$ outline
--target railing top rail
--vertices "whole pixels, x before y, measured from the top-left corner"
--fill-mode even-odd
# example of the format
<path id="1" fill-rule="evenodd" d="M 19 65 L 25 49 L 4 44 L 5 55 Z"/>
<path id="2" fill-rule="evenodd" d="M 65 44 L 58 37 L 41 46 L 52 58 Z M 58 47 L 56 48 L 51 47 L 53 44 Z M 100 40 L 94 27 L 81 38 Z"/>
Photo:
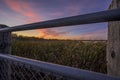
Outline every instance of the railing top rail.
<path id="1" fill-rule="evenodd" d="M 50 28 L 56 27 L 69 26 L 76 25 L 85 24 L 96 23 L 103 22 L 112 21 L 116 21 L 120 20 L 120 9 L 113 9 L 115 10 L 110 10 L 98 12 L 89 14 L 75 16 L 63 18 L 57 19 L 46 21 L 40 22 L 29 24 L 17 26 L 5 28 L 0 29 L 0 32 L 8 32 L 6 31 L 10 32 L 15 31 L 30 30 L 35 29 Z"/>
<path id="2" fill-rule="evenodd" d="M 36 69 L 40 70 L 40 69 L 50 72 L 55 73 L 55 74 L 71 78 L 71 79 L 80 80 L 80 79 L 85 80 L 120 80 L 120 78 L 113 77 L 103 74 L 89 71 L 78 69 L 70 67 L 64 66 L 59 65 L 45 62 L 34 60 L 29 59 L 21 57 L 9 55 L 0 54 L 0 58 L 3 58 L 8 60 L 11 61 L 19 62 L 24 64 L 29 65 Z"/>

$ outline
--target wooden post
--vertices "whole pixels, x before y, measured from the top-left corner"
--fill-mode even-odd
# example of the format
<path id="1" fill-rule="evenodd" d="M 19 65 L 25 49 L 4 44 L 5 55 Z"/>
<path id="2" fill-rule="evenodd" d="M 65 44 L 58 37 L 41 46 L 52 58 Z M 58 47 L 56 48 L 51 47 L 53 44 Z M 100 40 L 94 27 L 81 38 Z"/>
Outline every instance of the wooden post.
<path id="1" fill-rule="evenodd" d="M 0 54 L 11 54 L 11 33 L 9 32 L 0 32 Z M 5 60 L 4 62 L 4 60 L 0 58 L 0 65 L 1 63 L 0 68 L 0 80 L 10 80 L 10 65 L 9 61 Z M 0 25 L 0 28 L 4 28 L 8 26 L 3 25 Z"/>
<path id="2" fill-rule="evenodd" d="M 107 70 L 109 75 L 118 76 L 120 77 L 120 21 L 115 21 L 113 22 L 108 22 L 108 44 L 107 48 L 108 46 L 107 51 Z M 114 9 L 120 7 L 120 0 L 113 0 L 111 4 L 109 9 Z"/>

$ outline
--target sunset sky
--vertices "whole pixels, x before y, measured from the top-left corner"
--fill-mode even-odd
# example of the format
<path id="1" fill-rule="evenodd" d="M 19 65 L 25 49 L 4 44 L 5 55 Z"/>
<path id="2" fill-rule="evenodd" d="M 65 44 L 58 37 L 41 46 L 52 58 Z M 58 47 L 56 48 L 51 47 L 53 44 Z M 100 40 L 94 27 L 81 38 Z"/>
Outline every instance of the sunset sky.
<path id="1" fill-rule="evenodd" d="M 0 24 L 4 24 L 9 26 L 11 27 L 13 26 L 26 24 L 43 21 L 59 18 L 73 16 L 77 15 L 84 14 L 101 11 L 106 10 L 107 10 L 111 2 L 111 0 L 0 0 Z M 20 35 L 29 36 L 33 36 L 42 38 L 53 39 L 91 39 L 107 39 L 107 23 L 96 23 L 98 24 L 94 24 L 80 25 L 67 27 L 55 28 L 45 29 L 35 30 L 16 32 L 16 33 Z"/>

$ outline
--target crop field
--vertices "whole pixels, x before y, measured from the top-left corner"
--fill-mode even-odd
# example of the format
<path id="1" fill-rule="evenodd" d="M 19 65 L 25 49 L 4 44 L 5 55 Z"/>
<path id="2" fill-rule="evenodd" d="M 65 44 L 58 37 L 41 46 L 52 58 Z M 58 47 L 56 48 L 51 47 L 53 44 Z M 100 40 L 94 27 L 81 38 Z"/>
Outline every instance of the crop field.
<path id="1" fill-rule="evenodd" d="M 30 58 L 39 60 L 43 61 L 50 62 L 63 65 L 74 67 L 82 69 L 84 69 L 98 72 L 105 73 L 106 73 L 107 68 L 106 65 L 106 42 L 101 41 L 95 42 L 89 41 L 85 42 L 79 41 L 62 40 L 40 41 L 23 41 L 13 40 L 12 43 L 12 54 L 15 55 Z"/>

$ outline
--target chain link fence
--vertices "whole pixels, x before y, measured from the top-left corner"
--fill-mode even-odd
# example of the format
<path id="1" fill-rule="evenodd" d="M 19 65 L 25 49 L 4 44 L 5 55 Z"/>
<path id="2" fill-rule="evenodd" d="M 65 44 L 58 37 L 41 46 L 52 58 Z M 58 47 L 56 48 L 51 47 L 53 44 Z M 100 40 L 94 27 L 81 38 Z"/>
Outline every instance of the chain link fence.
<path id="1" fill-rule="evenodd" d="M 51 72 L 44 71 L 41 69 L 37 69 L 31 66 L 24 63 L 21 63 L 16 61 L 12 61 L 2 58 L 0 58 L 0 66 L 1 64 L 0 69 L 0 80 L 70 80 L 66 78 L 68 77 L 61 76 Z"/>
<path id="2" fill-rule="evenodd" d="M 8 55 L 4 55 L 0 54 L 0 80 L 120 80 L 120 78 L 114 77 L 109 76 L 104 74 L 92 72 L 90 71 L 82 70 L 74 68 L 52 64 L 48 63 L 40 62 L 34 60 L 26 59 Z M 116 10 L 105 11 L 94 13 L 89 14 L 81 15 L 65 18 L 58 19 L 46 21 L 44 22 L 40 22 L 32 24 L 24 25 L 19 26 L 11 27 L 0 29 L 0 33 L 1 32 L 7 35 L 1 35 L 0 39 L 2 44 L 5 40 L 7 42 L 5 43 L 10 43 L 10 33 L 6 33 L 6 32 L 10 32 L 17 31 L 26 30 L 46 28 L 58 27 L 63 26 L 78 25 L 83 24 L 94 23 L 110 21 L 115 21 L 120 20 L 119 15 L 120 17 L 120 9 L 114 9 Z M 92 49 L 95 54 L 95 55 L 89 57 L 89 53 L 87 49 L 89 48 L 89 46 L 86 46 L 85 44 L 85 47 L 81 46 L 81 52 L 83 47 L 84 51 L 85 51 L 85 54 L 84 54 L 80 55 L 81 56 L 81 60 L 79 60 L 79 58 L 78 53 L 79 55 L 79 49 L 76 47 L 71 47 L 68 51 L 67 55 L 68 61 L 66 60 L 66 56 L 63 51 L 63 54 L 59 60 L 58 62 L 62 62 L 61 60 L 64 60 L 71 63 L 74 58 L 75 60 L 76 61 L 77 58 L 80 62 L 82 59 L 84 63 L 83 64 L 81 62 L 80 67 L 81 65 L 81 64 L 85 66 L 86 64 L 87 66 L 90 62 L 90 67 L 91 67 L 91 61 L 87 63 L 86 62 L 88 58 L 84 59 L 83 59 L 84 55 L 86 56 L 86 52 L 87 53 L 90 60 L 94 60 L 92 64 L 93 65 L 94 65 L 95 62 L 98 66 L 98 61 L 99 61 L 101 65 L 102 61 L 103 60 L 98 60 L 98 55 L 96 56 L 96 54 L 97 52 L 95 51 L 96 45 L 92 48 L 90 47 L 90 49 L 91 51 Z M 8 45 L 2 49 L 0 53 L 10 53 L 10 45 L 6 44 Z M 54 51 L 59 52 L 63 50 L 59 49 L 61 50 L 57 49 L 55 50 L 56 46 L 52 46 Z M 41 60 L 44 59 L 49 60 L 49 59 L 49 55 L 47 58 L 46 56 L 37 60 Z M 72 51 L 75 52 L 75 50 L 77 54 L 75 56 L 73 55 Z M 42 51 L 37 49 L 35 50 L 33 50 L 33 52 L 38 51 Z M 19 48 L 15 50 L 19 53 L 20 54 L 21 53 L 16 50 L 19 50 L 21 49 Z M 55 55 L 55 59 L 56 57 L 58 60 L 58 56 L 60 55 Z M 27 51 L 31 51 L 32 47 L 31 49 L 26 49 Z M 79 65 L 76 66 L 77 65 L 71 64 L 73 65 L 76 67 L 80 66 Z M 51 57 L 50 62 L 54 61 L 56 60 L 51 60 L 52 59 Z M 34 58 L 31 56 L 29 56 L 29 58 Z M 20 51 L 23 51 L 23 47 L 21 47 L 22 50 Z M 48 47 L 47 50 L 43 50 L 44 51 L 48 51 Z M 101 53 L 101 49 L 99 48 L 97 49 L 100 49 L 100 53 Z M 50 56 L 51 56 L 53 54 L 52 52 Z M 29 53 L 30 52 L 26 52 L 24 53 Z M 99 68 L 99 66 L 95 67 L 98 68 Z M 29 48 L 31 45 L 30 46 L 27 45 Z M 65 56 L 64 59 L 63 57 L 64 55 Z M 93 69 L 89 68 L 91 69 L 89 70 L 93 70 Z M 26 54 L 22 54 L 25 55 L 26 57 Z M 32 54 L 35 55 L 35 53 Z M 77 62 L 76 62 L 74 63 L 79 63 Z M 68 64 L 67 64 L 68 66 L 70 65 Z M 98 71 L 99 70 L 95 70 L 96 71 Z M 52 48 L 50 51 L 51 52 Z M 71 59 L 69 58 L 72 57 Z M 103 58 L 102 56 L 101 59 Z M 69 44 L 71 44 L 70 42 Z M 82 44 L 84 45 L 84 43 Z M 98 45 L 100 45 L 99 43 Z M 69 50 L 73 50 L 71 51 Z M 82 51 L 81 53 L 83 53 Z M 71 52 L 71 56 L 70 54 Z M 17 55 L 16 53 L 15 55 Z M 78 58 L 76 57 L 78 56 Z M 94 58 L 94 56 L 96 57 Z M 53 62 L 55 63 L 57 62 Z M 24 48 L 25 50 L 25 47 Z M 92 67 L 93 68 L 94 66 Z"/>
<path id="3" fill-rule="evenodd" d="M 40 61 L 30 59 L 16 56 L 0 54 L 0 80 L 120 80 L 120 78 L 108 76 L 108 75 L 98 73 L 84 70 L 79 69 L 65 66 L 58 65 L 56 64 L 48 63 Z"/>

